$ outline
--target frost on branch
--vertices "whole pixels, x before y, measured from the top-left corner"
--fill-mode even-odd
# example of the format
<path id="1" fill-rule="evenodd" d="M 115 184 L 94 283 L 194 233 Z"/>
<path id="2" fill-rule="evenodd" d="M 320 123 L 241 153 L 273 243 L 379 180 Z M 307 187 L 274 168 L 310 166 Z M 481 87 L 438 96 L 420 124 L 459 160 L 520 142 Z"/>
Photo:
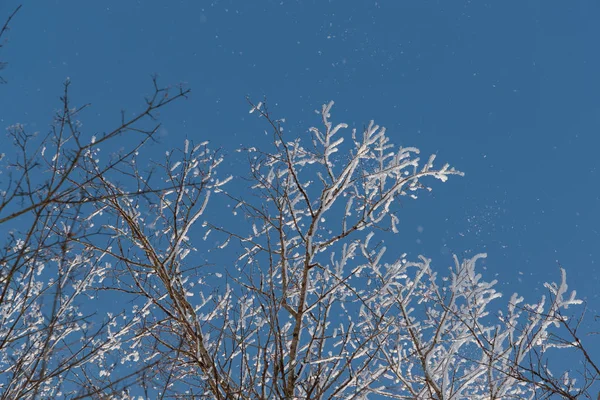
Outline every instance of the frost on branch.
<path id="1" fill-rule="evenodd" d="M 404 254 L 391 261 L 382 242 L 374 238 L 377 228 L 397 232 L 400 226 L 397 204 L 403 196 L 415 197 L 419 189 L 427 188 L 422 181 L 430 176 L 445 182 L 450 175 L 461 175 L 447 164 L 435 169 L 433 155 L 422 165 L 416 148 L 393 147 L 383 129 L 371 121 L 361 133 L 354 129 L 344 136 L 348 124 L 330 122 L 331 102 L 320 111 L 322 127 L 310 129 L 310 140 L 284 136 L 281 121 L 272 117 L 265 102 L 259 107 L 251 106 L 273 129 L 273 149 L 248 148 L 254 196 L 228 196 L 236 200 L 235 209 L 243 210 L 251 228 L 246 234 L 228 231 L 229 237 L 237 237 L 244 249 L 238 259 L 243 305 L 232 310 L 230 319 L 238 321 L 227 329 L 232 343 L 254 343 L 252 350 L 229 351 L 225 343 L 219 348 L 228 361 L 242 369 L 234 384 L 243 392 L 282 398 L 365 398 L 372 393 L 397 398 L 473 399 L 506 398 L 525 398 L 545 393 L 584 393 L 586 386 L 560 385 L 547 370 L 532 376 L 532 359 L 545 356 L 555 324 L 566 321 L 561 312 L 578 300 L 566 296 L 565 276 L 560 286 L 549 285 L 551 301 L 544 300 L 535 306 L 526 305 L 515 295 L 504 313 L 498 313 L 500 293 L 476 271 L 475 265 L 485 254 L 455 264 L 449 275 L 440 279 L 425 256 L 413 263 Z M 225 229 L 212 225 L 218 232 Z"/>
<path id="2" fill-rule="evenodd" d="M 255 183 L 253 187 L 264 193 L 267 199 L 272 202 L 285 201 L 285 218 L 288 225 L 306 236 L 310 227 L 315 234 L 326 216 L 341 224 L 335 235 L 331 235 L 329 245 L 352 232 L 373 226 L 382 227 L 387 217 L 387 225 L 396 233 L 399 220 L 395 211 L 400 196 L 416 197 L 418 189 L 430 189 L 421 182 L 422 178 L 433 177 L 445 182 L 450 175 L 463 175 L 447 164 L 438 169 L 433 166 L 435 156 L 431 156 L 424 165 L 420 165 L 419 150 L 413 147 L 397 147 L 391 144 L 384 128 L 372 122 L 360 133 L 355 129 L 344 135 L 348 125 L 344 123 L 333 124 L 330 120 L 333 101 L 321 107 L 322 128 L 310 127 L 311 139 L 309 148 L 300 137 L 289 141 L 281 132 L 281 121 L 271 119 L 266 104 L 263 109 L 255 108 L 272 124 L 274 135 L 274 149 L 270 152 L 257 152 L 261 155 L 251 166 Z M 271 195 L 274 190 L 278 191 L 278 196 Z M 320 245 L 328 245 L 325 239 Z"/>
<path id="3" fill-rule="evenodd" d="M 25 230 L 11 229 L 0 255 L 0 392 L 7 398 L 99 398 L 116 399 L 178 397 L 206 399 L 367 399 L 376 397 L 422 399 L 508 399 L 588 396 L 599 372 L 565 310 L 581 301 L 568 290 L 564 269 L 559 284 L 545 284 L 547 294 L 535 302 L 515 294 L 505 299 L 476 269 L 486 255 L 458 261 L 445 274 L 426 257 L 415 258 L 403 253 L 395 233 L 402 227 L 399 202 L 413 197 L 435 178 L 443 182 L 460 173 L 447 165 L 435 166 L 433 155 L 422 163 L 417 148 L 392 146 L 384 128 L 370 122 L 361 132 L 330 121 L 333 102 L 320 109 L 321 125 L 300 138 L 284 136 L 281 119 L 273 119 L 265 101 L 250 110 L 270 126 L 274 138 L 270 147 L 248 149 L 251 187 L 235 194 L 240 182 L 216 172 L 223 167 L 223 157 L 206 143 L 185 139 L 181 149 L 165 149 L 165 161 L 144 159 L 142 146 L 156 130 L 137 127 L 138 116 L 109 133 L 84 138 L 74 118 L 81 110 L 69 107 L 66 96 L 54 129 L 30 158 L 28 150 L 36 138 L 19 124 L 10 131 L 19 151 L 8 157 L 13 179 L 2 189 L 0 224 L 21 219 Z M 141 134 L 141 144 L 106 155 L 107 144 L 124 132 Z M 582 370 L 557 368 L 547 361 L 554 352 L 577 352 Z M 223 214 L 214 211 L 222 203 L 245 218 L 230 229 Z M 172 100 L 157 88 L 143 116 Z M 205 261 L 216 252 L 212 265 Z"/>
<path id="4" fill-rule="evenodd" d="M 422 257 L 419 263 L 390 264 L 375 295 L 365 302 L 371 312 L 364 315 L 363 324 L 375 329 L 374 321 L 386 319 L 385 335 L 379 335 L 376 346 L 386 360 L 380 368 L 392 367 L 386 374 L 387 382 L 378 389 L 378 393 L 389 393 L 418 398 L 462 399 L 515 398 L 530 398 L 542 394 L 551 380 L 547 371 L 532 381 L 525 379 L 529 371 L 531 357 L 542 360 L 545 356 L 551 329 L 565 321 L 561 311 L 578 302 L 573 293 L 567 298 L 566 276 L 563 269 L 562 282 L 551 287 L 562 289 L 551 291 L 552 300 L 545 305 L 545 297 L 536 305 L 522 305 L 523 299 L 514 294 L 508 302 L 507 312 L 498 312 L 492 302 L 502 296 L 495 289 L 496 281 L 488 282 L 475 270 L 476 262 L 486 255 L 481 254 L 461 262 L 455 258 L 455 266 L 447 280 L 443 278 L 440 285 L 438 275 L 430 268 L 430 260 Z M 560 389 L 572 395 L 582 392 L 570 384 Z"/>

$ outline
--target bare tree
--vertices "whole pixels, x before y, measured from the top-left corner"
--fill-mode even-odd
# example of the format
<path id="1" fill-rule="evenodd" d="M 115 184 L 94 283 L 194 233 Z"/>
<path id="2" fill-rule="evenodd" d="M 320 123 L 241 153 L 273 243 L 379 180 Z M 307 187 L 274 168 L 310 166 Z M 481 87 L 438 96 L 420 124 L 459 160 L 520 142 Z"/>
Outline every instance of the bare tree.
<path id="1" fill-rule="evenodd" d="M 0 231 L 6 239 L 0 251 L 0 399 L 70 398 L 125 399 L 154 398 L 259 399 L 497 399 L 592 398 L 600 372 L 580 330 L 583 314 L 567 313 L 582 302 L 568 290 L 564 268 L 558 284 L 544 284 L 547 294 L 533 304 L 514 293 L 503 308 L 495 281 L 486 281 L 476 268 L 486 254 L 462 260 L 455 257 L 447 272 L 433 267 L 430 258 L 404 255 L 394 236 L 400 229 L 400 202 L 417 198 L 434 178 L 443 182 L 460 172 L 446 164 L 435 168 L 435 155 L 422 162 L 417 148 L 393 146 L 383 128 L 372 122 L 360 130 L 331 122 L 332 101 L 320 109 L 320 125 L 303 138 L 284 133 L 283 121 L 272 116 L 266 104 L 250 102 L 251 112 L 259 115 L 272 133 L 271 147 L 240 149 L 247 156 L 248 178 L 230 185 L 231 177 L 218 178 L 223 156 L 203 142 L 185 141 L 181 149 L 166 149 L 164 162 L 144 157 L 144 147 L 157 133 L 156 111 L 188 95 L 184 88 L 163 88 L 154 80 L 153 92 L 138 115 L 127 119 L 124 112 L 118 126 L 103 133 L 86 132 L 81 120 L 88 106 L 73 106 L 67 82 L 50 132 L 40 135 L 17 123 L 6 130 L 13 148 L 0 161 Z M 207 212 L 229 202 L 242 223 L 224 224 L 221 213 Z M 213 248 L 204 240 L 215 237 L 223 251 L 212 266 L 205 261 Z M 572 360 L 572 368 L 559 365 L 563 355 Z M 241 182 L 251 183 L 240 191 Z"/>
<path id="2" fill-rule="evenodd" d="M 427 258 L 420 256 L 418 261 L 407 261 L 407 255 L 396 253 L 387 259 L 385 246 L 374 238 L 398 232 L 398 201 L 403 195 L 415 198 L 419 190 L 427 189 L 422 180 L 431 177 L 444 181 L 451 175 L 463 175 L 447 165 L 435 170 L 433 155 L 421 166 L 417 148 L 393 147 L 384 130 L 372 122 L 360 132 L 352 129 L 349 146 L 340 134 L 348 125 L 330 122 L 331 102 L 321 108 L 322 128 L 311 128 L 307 147 L 300 138 L 285 139 L 281 122 L 273 118 L 264 104 L 251 105 L 267 122 L 273 133 L 273 150 L 247 149 L 255 196 L 233 197 L 252 229 L 245 236 L 216 226 L 212 227 L 240 240 L 245 249 L 238 258 L 239 273 L 231 272 L 231 278 L 241 287 L 229 325 L 224 324 L 217 332 L 228 341 L 210 343 L 222 364 L 218 375 L 230 377 L 234 369 L 239 393 L 252 394 L 248 398 L 366 398 L 374 393 L 389 398 L 476 399 L 545 398 L 557 395 L 567 398 L 591 398 L 589 388 L 596 382 L 600 371 L 584 347 L 577 332 L 578 321 L 569 319 L 563 312 L 570 306 L 582 303 L 567 289 L 565 269 L 558 284 L 545 284 L 549 294 L 531 305 L 515 294 L 510 299 L 504 312 L 492 303 L 502 295 L 494 289 L 496 281 L 486 282 L 474 269 L 485 253 L 463 261 L 454 258 L 454 267 L 441 280 Z M 548 366 L 555 350 L 576 353 L 579 370 L 558 372 Z"/>
<path id="3" fill-rule="evenodd" d="M 52 128 L 45 136 L 29 132 L 25 126 L 17 124 L 6 129 L 14 150 L 3 156 L 0 198 L 0 228 L 7 239 L 0 252 L 0 354 L 1 397 L 9 399 L 58 397 L 65 388 L 74 393 L 99 390 L 106 387 L 113 390 L 126 375 L 121 374 L 117 381 L 104 379 L 102 372 L 97 370 L 119 335 L 125 334 L 139 317 L 114 314 L 110 316 L 97 315 L 95 301 L 98 291 L 116 287 L 102 284 L 110 269 L 110 228 L 94 222 L 100 218 L 104 207 L 112 202 L 129 202 L 154 193 L 177 189 L 168 183 L 153 184 L 150 170 L 147 176 L 140 175 L 135 164 L 139 149 L 154 137 L 159 125 L 151 122 L 157 110 L 188 94 L 187 90 L 179 89 L 172 96 L 166 96 L 167 89 L 158 87 L 156 80 L 153 95 L 146 99 L 146 106 L 139 114 L 129 119 L 123 117 L 118 127 L 99 135 L 82 135 L 79 116 L 87 106 L 73 107 L 70 102 L 67 82 Z M 138 135 L 131 148 L 115 146 L 124 135 Z M 120 148 L 118 152 L 101 157 L 99 151 Z M 134 375 L 138 375 L 152 364 L 140 364 Z M 118 319 L 118 335 L 114 330 Z"/>
<path id="4" fill-rule="evenodd" d="M 427 177 L 445 181 L 452 175 L 463 175 L 447 165 L 435 169 L 433 155 L 422 165 L 416 148 L 393 147 L 383 129 L 372 122 L 361 131 L 352 130 L 348 140 L 341 134 L 348 126 L 330 122 L 331 102 L 321 109 L 322 128 L 311 128 L 307 147 L 301 138 L 286 139 L 282 126 L 262 103 L 252 106 L 273 130 L 272 150 L 247 148 L 251 186 L 242 197 L 223 191 L 230 178 L 219 180 L 215 171 L 224 158 L 201 143 L 185 142 L 182 149 L 166 151 L 166 161 L 141 170 L 140 148 L 152 138 L 159 126 L 145 123 L 157 110 L 189 93 L 182 89 L 170 97 L 157 84 L 143 111 L 107 133 L 85 137 L 79 117 L 87 107 L 71 107 L 67 83 L 52 130 L 42 138 L 18 124 L 7 129 L 17 151 L 4 158 L 0 223 L 8 239 L 0 256 L 1 276 L 0 370 L 2 398 L 93 398 L 174 397 L 231 399 L 260 398 L 366 398 L 375 394 L 389 398 L 459 399 L 464 398 L 587 398 L 600 373 L 578 334 L 579 322 L 565 317 L 564 310 L 582 302 L 568 292 L 564 270 L 559 284 L 547 284 L 548 296 L 530 305 L 513 294 L 504 312 L 491 303 L 502 295 L 474 269 L 481 255 L 456 263 L 442 279 L 425 256 L 410 262 L 406 254 L 390 253 L 378 238 L 398 232 L 400 197 L 416 198 Z M 219 247 L 239 243 L 236 256 L 218 272 L 203 268 L 194 238 L 211 234 L 225 240 Z M 205 215 L 211 196 L 235 203 L 234 212 L 241 211 L 249 230 L 225 228 Z M 579 358 L 579 370 L 556 373 L 548 366 L 554 352 L 572 350 Z M 102 157 L 101 150 L 125 135 L 140 135 L 133 147 Z M 107 316 L 98 312 L 98 302 L 114 301 Z"/>
<path id="5" fill-rule="evenodd" d="M 19 5 L 8 17 L 0 30 L 0 50 L 3 48 L 4 44 L 5 36 L 9 29 L 9 24 L 14 17 L 21 8 L 23 6 Z M 4 69 L 6 67 L 7 63 L 2 61 L 0 61 L 0 70 Z M 2 76 L 0 76 L 0 83 L 6 83 L 6 82 Z"/>

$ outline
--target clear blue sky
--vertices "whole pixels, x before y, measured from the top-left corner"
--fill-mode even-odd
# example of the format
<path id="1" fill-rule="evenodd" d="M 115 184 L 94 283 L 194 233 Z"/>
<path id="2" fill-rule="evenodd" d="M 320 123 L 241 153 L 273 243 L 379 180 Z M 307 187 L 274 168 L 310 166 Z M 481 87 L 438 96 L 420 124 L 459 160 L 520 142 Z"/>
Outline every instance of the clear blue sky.
<path id="1" fill-rule="evenodd" d="M 430 256 L 441 269 L 450 263 L 449 253 L 465 254 L 486 251 L 488 276 L 498 274 L 502 292 L 532 294 L 546 281 L 559 279 L 557 260 L 567 268 L 570 285 L 588 300 L 591 311 L 599 315 L 600 191 L 597 155 L 600 144 L 600 1 L 456 1 L 396 0 L 366 1 L 344 0 L 212 1 L 28 1 L 15 19 L 1 58 L 11 64 L 2 74 L 8 83 L 0 88 L 0 123 L 4 127 L 19 121 L 38 131 L 47 130 L 65 79 L 70 76 L 74 101 L 94 105 L 82 119 L 90 135 L 114 126 L 121 110 L 139 111 L 143 94 L 151 92 L 150 74 L 158 73 L 163 84 L 185 82 L 193 91 L 191 98 L 162 112 L 164 130 L 161 134 L 167 148 L 182 143 L 185 137 L 211 141 L 213 147 L 221 147 L 233 157 L 224 165 L 223 174 L 238 171 L 233 150 L 240 145 L 264 145 L 263 124 L 248 115 L 247 95 L 259 102 L 266 95 L 278 117 L 286 117 L 288 131 L 299 136 L 319 120 L 313 111 L 329 100 L 336 100 L 332 118 L 361 127 L 371 119 L 386 126 L 396 144 L 414 145 L 467 173 L 444 184 L 434 182 L 434 193 L 405 204 L 406 212 L 401 216 L 400 252 Z M 7 16 L 19 2 L 14 0 L 0 2 L 0 16 Z M 161 156 L 165 149 L 156 145 L 148 150 Z"/>

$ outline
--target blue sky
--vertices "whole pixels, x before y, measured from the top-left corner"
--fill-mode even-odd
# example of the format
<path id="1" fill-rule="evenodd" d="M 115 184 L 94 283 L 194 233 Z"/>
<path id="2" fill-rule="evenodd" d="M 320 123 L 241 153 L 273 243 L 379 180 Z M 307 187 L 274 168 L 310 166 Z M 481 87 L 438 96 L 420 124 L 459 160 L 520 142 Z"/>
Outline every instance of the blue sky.
<path id="1" fill-rule="evenodd" d="M 11 64 L 2 73 L 8 83 L 0 88 L 0 123 L 5 127 L 19 121 L 38 131 L 47 131 L 66 77 L 71 78 L 74 101 L 93 104 L 83 119 L 90 136 L 117 125 L 120 110 L 139 111 L 144 95 L 152 91 L 150 76 L 156 72 L 164 84 L 184 83 L 192 89 L 192 97 L 161 112 L 163 145 L 149 147 L 149 154 L 163 155 L 165 148 L 182 144 L 184 139 L 207 140 L 232 156 L 224 165 L 224 173 L 238 172 L 234 149 L 240 145 L 266 145 L 262 122 L 249 117 L 245 95 L 259 102 L 265 95 L 277 116 L 286 118 L 289 135 L 302 135 L 319 121 L 313 110 L 334 99 L 333 119 L 361 127 L 371 119 L 387 127 L 394 143 L 414 145 L 465 172 L 465 177 L 452 179 L 447 184 L 433 183 L 434 193 L 403 205 L 399 252 L 431 256 L 440 268 L 450 264 L 450 253 L 467 254 L 488 251 L 487 272 L 499 278 L 502 292 L 531 293 L 546 281 L 559 279 L 557 261 L 567 268 L 570 286 L 587 299 L 590 311 L 599 315 L 600 199 L 599 173 L 595 157 L 600 146 L 600 54 L 596 49 L 600 31 L 600 2 L 594 1 L 365 1 L 343 0 L 331 1 L 109 1 L 94 2 L 49 0 L 27 2 L 15 18 L 0 57 Z M 7 0 L 0 3 L 0 15 L 7 16 L 19 2 Z"/>

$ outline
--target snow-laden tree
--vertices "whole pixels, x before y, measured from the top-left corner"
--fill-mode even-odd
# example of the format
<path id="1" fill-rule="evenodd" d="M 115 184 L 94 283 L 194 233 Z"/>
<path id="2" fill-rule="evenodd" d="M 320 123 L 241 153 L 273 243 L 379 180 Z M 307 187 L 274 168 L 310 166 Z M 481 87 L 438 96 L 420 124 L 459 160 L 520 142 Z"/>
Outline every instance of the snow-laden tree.
<path id="1" fill-rule="evenodd" d="M 136 161 L 139 150 L 152 139 L 159 126 L 150 121 L 157 110 L 188 94 L 185 89 L 166 97 L 167 90 L 156 85 L 143 110 L 131 119 L 123 118 L 116 128 L 94 135 L 84 135 L 79 117 L 86 107 L 71 107 L 67 82 L 51 130 L 45 135 L 29 131 L 26 125 L 16 124 L 7 128 L 7 143 L 0 161 L 0 232 L 3 242 L 0 251 L 0 398 L 11 399 L 74 397 L 73 393 L 90 394 L 116 388 L 130 376 L 136 378 L 153 365 L 144 362 L 125 370 L 116 379 L 109 376 L 111 358 L 119 353 L 123 338 L 137 333 L 144 310 L 132 309 L 125 315 L 119 306 L 114 313 L 99 312 L 107 290 L 122 292 L 121 277 L 111 265 L 119 260 L 112 250 L 112 245 L 121 233 L 119 220 L 102 214 L 114 204 L 129 207 L 155 193 L 182 192 L 181 183 L 189 192 L 208 185 L 209 176 L 195 176 L 183 183 L 177 180 L 157 182 L 151 179 L 153 173 L 167 166 L 158 164 L 144 176 L 137 168 Z M 209 163 L 203 163 L 198 171 L 205 173 L 217 162 L 211 155 Z M 194 149 L 187 161 L 194 162 L 202 157 L 200 149 Z M 122 143 L 132 143 L 129 148 Z"/>
<path id="2" fill-rule="evenodd" d="M 587 388 L 596 380 L 599 371 L 577 336 L 576 326 L 564 313 L 569 306 L 580 304 L 574 292 L 568 293 L 564 269 L 559 284 L 545 284 L 548 294 L 531 304 L 515 293 L 501 308 L 501 294 L 476 271 L 476 264 L 485 254 L 461 261 L 455 257 L 451 270 L 433 269 L 430 260 L 422 256 L 410 262 L 406 254 L 392 254 L 377 240 L 378 230 L 398 231 L 397 203 L 402 196 L 417 197 L 418 190 L 430 190 L 426 179 L 435 178 L 444 182 L 452 175 L 463 175 L 446 164 L 435 169 L 433 155 L 421 164 L 418 149 L 392 146 L 384 129 L 372 121 L 361 131 L 344 132 L 349 126 L 330 122 L 332 102 L 321 108 L 322 127 L 310 129 L 310 137 L 284 137 L 281 121 L 274 119 L 262 103 L 252 105 L 251 112 L 258 112 L 269 124 L 273 133 L 273 146 L 270 150 L 248 149 L 253 195 L 246 194 L 243 199 L 233 197 L 251 228 L 247 236 L 228 231 L 245 247 L 238 260 L 238 271 L 230 275 L 239 287 L 234 308 L 215 332 L 221 340 L 209 344 L 223 363 L 220 375 L 233 376 L 237 389 L 251 398 L 387 398 L 477 399 L 540 398 L 556 394 L 568 398 L 588 395 Z M 570 371 L 550 370 L 546 357 L 556 349 L 579 350 L 578 381 Z"/>
<path id="3" fill-rule="evenodd" d="M 416 197 L 434 181 L 462 174 L 447 164 L 437 166 L 433 155 L 422 162 L 417 148 L 393 146 L 384 129 L 372 122 L 360 131 L 330 121 L 333 102 L 321 107 L 321 124 L 298 138 L 283 132 L 282 121 L 273 118 L 265 104 L 251 104 L 251 111 L 264 119 L 274 136 L 269 148 L 247 148 L 232 157 L 247 154 L 250 187 L 240 190 L 225 173 L 217 174 L 224 158 L 205 143 L 186 140 L 180 150 L 167 149 L 165 161 L 152 160 L 147 170 L 142 149 L 159 128 L 149 123 L 156 110 L 188 94 L 184 89 L 170 96 L 158 84 L 141 113 L 103 134 L 84 134 L 79 118 L 84 109 L 71 106 L 67 86 L 53 128 L 46 136 L 33 135 L 21 124 L 7 129 L 14 148 L 1 162 L 0 230 L 7 239 L 0 255 L 0 397 L 7 399 L 65 398 L 350 399 L 470 399 L 589 398 L 599 372 L 591 354 L 583 346 L 576 321 L 566 313 L 581 302 L 567 287 L 564 269 L 558 283 L 545 284 L 547 295 L 537 299 L 502 294 L 476 270 L 483 254 L 462 261 L 455 257 L 449 270 L 425 257 L 400 254 L 392 236 L 401 229 L 399 201 Z M 222 215 L 209 212 L 228 202 L 239 220 L 234 224 L 224 223 Z M 218 239 L 224 251 L 208 248 L 206 237 Z M 216 265 L 206 264 L 209 250 L 217 252 Z M 562 353 L 573 361 L 570 369 L 559 364 Z M 111 153 L 125 143 L 135 144 Z"/>

